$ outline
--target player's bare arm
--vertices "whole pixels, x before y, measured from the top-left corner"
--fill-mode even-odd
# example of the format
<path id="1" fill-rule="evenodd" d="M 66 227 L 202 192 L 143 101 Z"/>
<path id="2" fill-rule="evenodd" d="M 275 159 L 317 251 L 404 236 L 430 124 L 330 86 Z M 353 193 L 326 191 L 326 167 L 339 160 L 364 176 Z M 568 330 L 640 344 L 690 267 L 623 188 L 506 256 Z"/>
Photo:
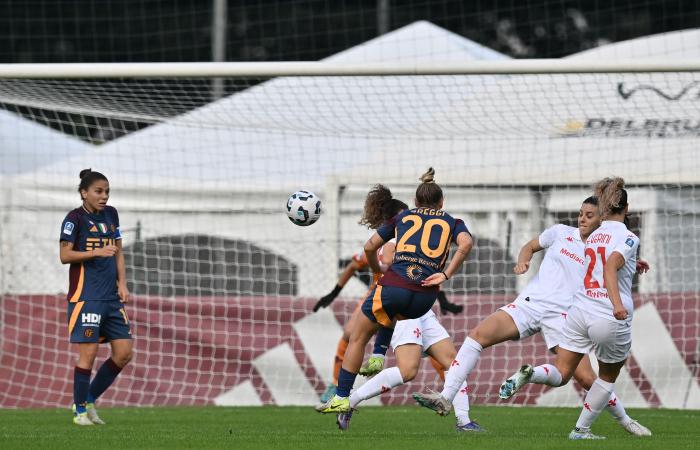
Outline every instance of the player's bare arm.
<path id="1" fill-rule="evenodd" d="M 526 243 L 521 249 L 519 253 L 517 262 L 513 270 L 514 274 L 520 275 L 526 273 L 529 268 L 530 262 L 534 253 L 541 251 L 543 248 L 539 242 L 539 238 L 534 238 Z"/>

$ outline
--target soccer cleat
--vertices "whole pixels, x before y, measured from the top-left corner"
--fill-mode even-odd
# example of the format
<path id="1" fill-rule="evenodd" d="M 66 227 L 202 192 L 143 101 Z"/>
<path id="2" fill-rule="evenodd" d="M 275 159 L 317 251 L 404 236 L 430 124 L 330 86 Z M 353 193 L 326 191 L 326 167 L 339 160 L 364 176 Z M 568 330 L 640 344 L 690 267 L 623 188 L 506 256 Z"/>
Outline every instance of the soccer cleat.
<path id="1" fill-rule="evenodd" d="M 571 440 L 598 440 L 607 439 L 603 436 L 599 436 L 594 434 L 588 429 L 584 429 L 574 428 L 570 433 L 568 437 Z"/>
<path id="2" fill-rule="evenodd" d="M 348 412 L 338 413 L 336 421 L 337 425 L 340 430 L 345 431 L 349 429 L 350 419 L 351 421 L 352 416 L 356 409 L 351 408 Z"/>
<path id="3" fill-rule="evenodd" d="M 95 407 L 94 403 L 87 403 L 86 408 L 88 417 L 93 424 L 100 425 L 105 425 L 106 423 L 99 416 Z"/>
<path id="4" fill-rule="evenodd" d="M 84 426 L 90 426 L 95 424 L 90 420 L 87 412 L 77 413 L 75 404 L 73 404 L 72 409 L 74 414 L 73 417 L 73 423 L 77 425 Z"/>
<path id="5" fill-rule="evenodd" d="M 621 422 L 621 426 L 629 433 L 638 437 L 651 436 L 652 434 L 650 430 L 644 426 L 639 424 L 636 420 L 631 420 L 623 424 Z"/>
<path id="6" fill-rule="evenodd" d="M 361 375 L 369 378 L 377 374 L 383 370 L 384 358 L 376 356 L 371 356 L 368 360 L 359 370 L 359 375 Z"/>
<path id="7" fill-rule="evenodd" d="M 335 395 L 325 403 L 317 405 L 315 408 L 317 412 L 324 414 L 333 413 L 345 413 L 350 412 L 350 405 L 348 397 L 340 397 L 337 395 Z"/>
<path id="8" fill-rule="evenodd" d="M 499 397 L 502 399 L 507 399 L 511 397 L 531 379 L 533 372 L 533 367 L 530 365 L 523 365 L 519 370 L 506 380 L 501 386 L 499 390 Z"/>
<path id="9" fill-rule="evenodd" d="M 430 389 L 427 389 L 427 393 L 413 393 L 413 397 L 416 402 L 422 406 L 435 411 L 438 415 L 445 416 L 449 414 L 452 406 L 450 402 L 441 395 L 441 394 Z"/>
<path id="10" fill-rule="evenodd" d="M 325 403 L 333 397 L 336 393 L 337 387 L 334 383 L 330 383 L 327 387 L 323 394 L 321 395 L 320 400 L 321 403 Z"/>
<path id="11" fill-rule="evenodd" d="M 476 422 L 472 421 L 464 425 L 457 425 L 456 427 L 456 431 L 461 432 L 485 432 L 485 430 Z"/>

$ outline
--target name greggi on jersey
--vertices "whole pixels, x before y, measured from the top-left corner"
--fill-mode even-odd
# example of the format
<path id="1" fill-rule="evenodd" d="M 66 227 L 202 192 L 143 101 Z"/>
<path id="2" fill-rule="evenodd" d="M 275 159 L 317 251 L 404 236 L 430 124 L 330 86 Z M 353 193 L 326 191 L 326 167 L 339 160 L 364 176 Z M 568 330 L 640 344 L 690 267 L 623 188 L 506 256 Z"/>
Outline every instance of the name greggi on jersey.
<path id="1" fill-rule="evenodd" d="M 417 208 L 413 210 L 414 213 L 419 214 L 438 216 L 444 216 L 445 212 L 442 210 L 427 208 Z"/>

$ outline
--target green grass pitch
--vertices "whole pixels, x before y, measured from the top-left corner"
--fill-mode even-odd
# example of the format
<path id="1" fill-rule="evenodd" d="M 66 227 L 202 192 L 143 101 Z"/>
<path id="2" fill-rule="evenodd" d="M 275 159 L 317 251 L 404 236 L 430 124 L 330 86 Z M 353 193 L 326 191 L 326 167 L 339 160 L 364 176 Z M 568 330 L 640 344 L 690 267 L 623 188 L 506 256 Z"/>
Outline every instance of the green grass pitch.
<path id="1" fill-rule="evenodd" d="M 54 449 L 105 448 L 121 450 L 135 448 L 216 448 L 239 449 L 245 448 L 352 449 L 448 449 L 455 448 L 478 449 L 560 449 L 564 448 L 635 449 L 697 449 L 700 441 L 700 411 L 690 411 L 655 409 L 629 411 L 631 416 L 650 428 L 655 435 L 649 438 L 636 438 L 625 433 L 605 412 L 594 425 L 593 432 L 607 436 L 607 441 L 570 442 L 566 437 L 578 416 L 578 408 L 495 407 L 473 406 L 471 414 L 488 432 L 480 434 L 454 432 L 454 417 L 442 418 L 425 409 L 408 406 L 404 407 L 364 407 L 354 416 L 350 431 L 341 433 L 335 426 L 335 416 L 322 416 L 308 407 L 236 407 L 104 408 L 99 411 L 107 426 L 79 427 L 71 424 L 71 413 L 67 410 L 45 409 L 21 410 L 0 410 L 0 449 L 50 448 Z"/>

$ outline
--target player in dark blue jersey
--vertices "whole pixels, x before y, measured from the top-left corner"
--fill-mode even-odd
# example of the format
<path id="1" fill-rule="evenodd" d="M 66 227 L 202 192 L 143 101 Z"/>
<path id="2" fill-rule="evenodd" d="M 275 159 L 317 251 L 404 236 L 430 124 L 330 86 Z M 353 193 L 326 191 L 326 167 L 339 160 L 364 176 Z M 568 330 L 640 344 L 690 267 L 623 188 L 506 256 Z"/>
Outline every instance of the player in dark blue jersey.
<path id="1" fill-rule="evenodd" d="M 70 342 L 78 344 L 79 358 L 74 371 L 74 423 L 80 425 L 104 424 L 97 414 L 94 404 L 97 399 L 113 382 L 122 369 L 132 359 L 132 344 L 130 323 L 123 304 L 129 299 L 117 209 L 107 205 L 110 190 L 108 180 L 103 174 L 86 169 L 80 172 L 81 181 L 78 190 L 82 199 L 82 206 L 69 212 L 62 223 L 60 239 L 60 259 L 63 264 L 70 264 L 69 274 L 68 309 L 67 313 Z M 104 362 L 91 382 L 90 377 L 100 342 L 110 342 L 112 351 L 111 357 Z"/>
<path id="2" fill-rule="evenodd" d="M 343 364 L 339 374 L 337 395 L 316 409 L 322 413 L 346 413 L 350 411 L 349 395 L 362 362 L 365 346 L 373 334 L 382 327 L 393 328 L 396 320 L 418 318 L 428 312 L 436 300 L 440 285 L 455 273 L 467 256 L 473 244 L 472 238 L 463 221 L 454 218 L 442 210 L 444 199 L 441 188 L 434 181 L 434 171 L 431 167 L 421 178 L 415 197 L 416 208 L 402 212 L 381 226 L 365 245 L 365 253 L 371 269 L 376 273 L 381 272 L 376 252 L 387 241 L 396 236 L 396 248 L 392 264 L 364 302 L 362 308 L 363 313 L 354 324 Z M 452 242 L 456 242 L 458 248 L 448 267 L 444 268 L 449 255 L 449 247 Z"/>

